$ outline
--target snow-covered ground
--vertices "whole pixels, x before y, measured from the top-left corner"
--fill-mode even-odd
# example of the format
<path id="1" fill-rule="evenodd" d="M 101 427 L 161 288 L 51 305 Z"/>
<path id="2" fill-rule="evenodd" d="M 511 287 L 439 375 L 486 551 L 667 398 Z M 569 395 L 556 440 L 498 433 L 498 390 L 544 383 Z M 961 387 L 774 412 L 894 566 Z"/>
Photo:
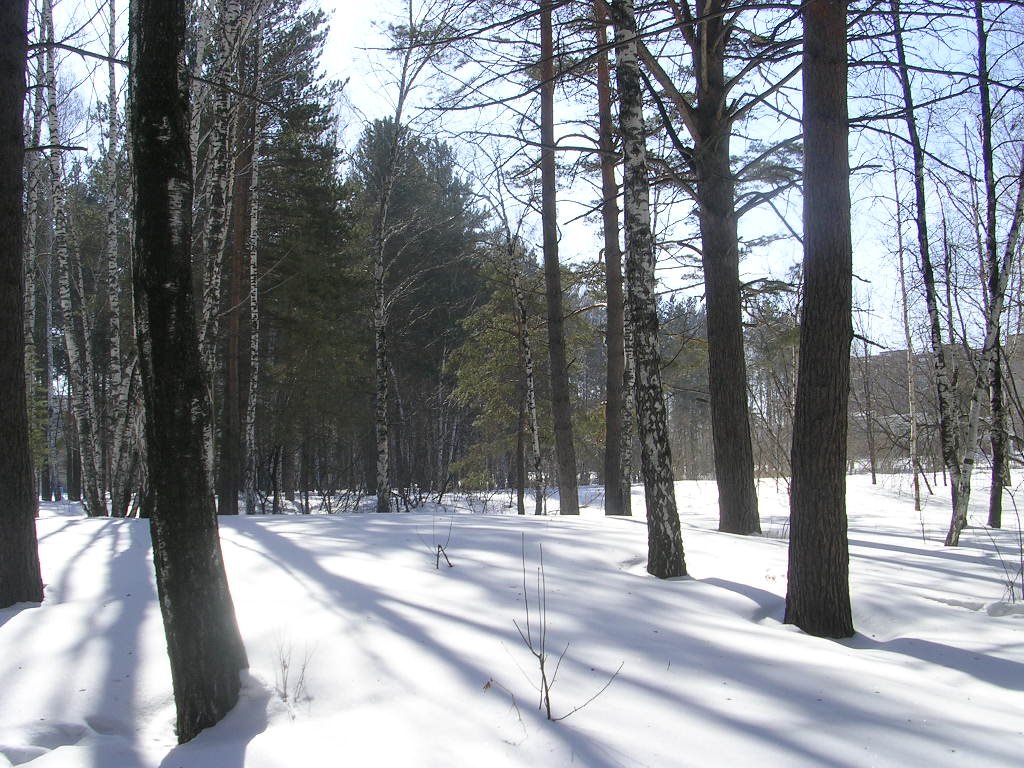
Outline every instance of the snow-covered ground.
<path id="1" fill-rule="evenodd" d="M 786 766 L 1017 766 L 1024 760 L 1024 605 L 1008 585 L 1022 564 L 1018 517 L 1010 504 L 1004 531 L 969 528 L 957 550 L 941 546 L 949 511 L 944 491 L 914 513 L 906 478 L 884 477 L 876 488 L 860 475 L 849 480 L 851 582 L 857 636 L 847 641 L 818 640 L 782 624 L 787 556 L 785 487 L 765 482 L 760 486 L 763 538 L 718 534 L 714 483 L 677 484 L 690 579 L 659 582 L 645 573 L 646 531 L 643 518 L 605 519 L 595 488 L 580 493 L 587 505 L 579 519 L 440 510 L 397 515 L 285 516 L 221 519 L 222 538 L 236 609 L 251 662 L 241 703 L 224 721 L 185 746 L 175 746 L 170 679 L 153 579 L 147 522 L 84 518 L 75 506 L 46 505 L 38 524 L 47 601 L 0 611 L 0 766 L 131 768 L 277 768 L 329 766 Z M 525 630 L 524 571 L 533 637 L 541 632 L 536 579 L 542 551 L 546 589 L 546 636 L 550 672 L 564 651 L 550 700 L 556 718 L 586 705 L 562 721 L 548 722 L 537 708 L 539 671 L 514 622 Z M 445 544 L 454 567 L 435 569 L 436 543 Z M 976 489 L 978 522 L 988 493 Z M 642 512 L 642 490 L 636 487 L 633 506 Z"/>

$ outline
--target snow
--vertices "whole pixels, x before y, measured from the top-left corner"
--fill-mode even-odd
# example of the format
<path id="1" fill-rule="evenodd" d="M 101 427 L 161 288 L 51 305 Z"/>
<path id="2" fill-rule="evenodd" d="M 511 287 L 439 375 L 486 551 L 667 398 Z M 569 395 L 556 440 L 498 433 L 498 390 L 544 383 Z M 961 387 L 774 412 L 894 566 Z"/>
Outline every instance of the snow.
<path id="1" fill-rule="evenodd" d="M 38 525 L 47 600 L 0 611 L 0 763 L 45 768 L 277 768 L 283 766 L 714 766 L 1018 766 L 1024 749 L 1024 606 L 1007 585 L 1021 566 L 1020 530 L 1011 504 L 1004 531 L 984 529 L 979 505 L 956 550 L 941 546 L 949 513 L 944 489 L 914 513 L 907 477 L 884 477 L 876 487 L 857 475 L 849 485 L 852 596 L 857 636 L 847 641 L 818 640 L 782 623 L 787 558 L 785 485 L 765 481 L 759 486 L 764 537 L 718 534 L 714 482 L 676 484 L 690 578 L 659 582 L 645 573 L 646 533 L 643 518 L 604 518 L 598 489 L 585 489 L 580 518 L 513 516 L 495 496 L 490 514 L 468 513 L 463 505 L 397 515 L 365 514 L 221 518 L 223 546 L 238 617 L 251 662 L 240 703 L 224 721 L 184 746 L 175 745 L 170 679 L 153 579 L 148 524 L 140 520 L 85 519 L 76 505 L 44 505 Z M 551 696 L 555 717 L 590 702 L 564 720 L 549 723 L 537 707 L 538 665 L 515 629 L 525 624 L 523 555 L 532 634 L 539 634 L 537 576 L 542 551 L 546 586 L 548 673 L 566 647 Z M 446 543 L 453 567 L 434 568 L 437 543 Z M 634 487 L 634 510 L 643 510 L 642 490 Z M 982 506 L 988 497 L 979 487 L 974 498 Z"/>

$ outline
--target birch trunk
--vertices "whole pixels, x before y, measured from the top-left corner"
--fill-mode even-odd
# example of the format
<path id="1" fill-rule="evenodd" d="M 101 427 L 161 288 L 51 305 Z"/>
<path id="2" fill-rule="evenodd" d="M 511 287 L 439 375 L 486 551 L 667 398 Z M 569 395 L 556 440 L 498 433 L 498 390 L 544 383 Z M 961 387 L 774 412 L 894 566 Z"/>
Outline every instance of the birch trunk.
<path id="1" fill-rule="evenodd" d="M 516 320 L 519 332 L 525 377 L 525 406 L 531 441 L 531 460 L 534 484 L 535 507 L 534 515 L 542 515 L 545 491 L 541 459 L 538 416 L 537 410 L 534 362 L 529 330 L 527 310 L 516 259 L 516 255 L 513 251 L 510 239 L 511 274 Z"/>
<path id="2" fill-rule="evenodd" d="M 100 450 L 94 391 L 93 367 L 89 345 L 90 329 L 82 307 L 76 308 L 76 302 L 81 305 L 84 292 L 82 284 L 80 266 L 71 260 L 62 152 L 59 148 L 61 140 L 58 122 L 56 77 L 54 48 L 50 44 L 46 50 L 47 121 L 51 149 L 49 155 L 54 223 L 54 251 L 58 266 L 59 299 L 64 322 L 64 336 L 68 359 L 70 397 L 77 427 L 82 467 L 83 503 L 88 516 L 102 516 L 107 514 L 100 479 Z M 54 42 L 54 32 L 51 0 L 46 0 L 43 9 L 47 41 Z"/>
<path id="3" fill-rule="evenodd" d="M 578 515 L 577 469 L 574 443 L 568 369 L 566 358 L 560 267 L 558 255 L 558 229 L 556 203 L 556 173 L 553 104 L 555 77 L 552 19 L 553 0 L 539 0 L 541 51 L 540 72 L 541 150 L 543 255 L 547 310 L 550 368 L 550 380 L 555 438 L 555 448 L 558 477 L 560 515 Z"/>
<path id="4" fill-rule="evenodd" d="M 628 301 L 624 301 L 624 330 L 623 334 L 624 352 L 624 367 L 621 440 L 621 464 L 623 491 L 623 514 L 632 515 L 631 492 L 633 473 L 635 425 L 636 421 L 635 377 L 634 338 L 632 316 Z"/>
<path id="5" fill-rule="evenodd" d="M 637 54 L 637 29 L 632 0 L 620 0 L 611 4 L 616 44 L 616 70 L 620 108 L 620 127 L 623 140 L 626 277 L 627 297 L 634 336 L 633 340 L 636 368 L 635 396 L 647 509 L 648 539 L 648 572 L 660 578 L 687 575 L 676 503 L 664 394 L 662 389 L 655 282 L 655 254 L 650 222 L 649 188 L 642 105 L 642 94 Z"/>
<path id="6" fill-rule="evenodd" d="M 967 525 L 967 512 L 970 499 L 972 474 L 977 452 L 981 403 L 993 374 L 993 368 L 997 363 L 999 332 L 1008 279 L 1013 257 L 1016 252 L 1024 219 L 1024 157 L 1018 170 L 1016 196 L 1011 223 L 1001 260 L 989 266 L 997 277 L 991 285 L 990 302 L 986 318 L 986 332 L 977 370 L 970 403 L 966 438 L 964 444 L 964 455 L 955 494 L 956 500 L 945 542 L 947 546 L 958 546 L 960 531 Z"/>
<path id="7" fill-rule="evenodd" d="M 907 284 L 905 270 L 905 262 L 902 238 L 902 215 L 897 186 L 897 228 L 899 233 L 898 256 L 902 323 L 906 353 L 907 393 L 908 399 L 910 467 L 913 475 L 914 505 L 915 511 L 921 511 L 920 482 L 920 467 L 918 451 L 916 392 L 914 370 L 914 346 L 910 322 Z M 894 184 L 896 180 L 896 173 L 894 168 Z"/>
<path id="8" fill-rule="evenodd" d="M 606 322 L 607 371 L 605 417 L 606 431 L 604 465 L 605 511 L 607 515 L 630 515 L 628 475 L 623 470 L 623 435 L 626 393 L 625 386 L 624 293 L 622 275 L 622 254 L 619 242 L 618 184 L 615 173 L 617 161 L 615 152 L 609 58 L 606 49 L 608 44 L 603 0 L 596 0 L 594 4 L 597 43 L 599 50 L 597 57 L 598 132 L 601 169 L 602 215 L 607 303 Z"/>
<path id="9" fill-rule="evenodd" d="M 109 377 L 112 403 L 109 412 L 109 423 L 106 427 L 111 441 L 111 466 L 110 471 L 111 515 L 121 517 L 126 516 L 130 510 L 132 490 L 138 458 L 137 414 L 139 406 L 139 397 L 132 398 L 132 376 L 136 374 L 134 349 L 126 356 L 122 349 L 121 305 L 120 299 L 121 285 L 118 258 L 118 236 L 117 213 L 119 205 L 118 193 L 119 157 L 120 150 L 116 70 L 114 60 L 117 54 L 116 23 L 117 13 L 115 0 L 108 0 L 108 84 L 107 99 L 108 121 L 104 165 L 107 182 L 105 206 L 105 250 L 106 284 L 110 322 L 109 331 Z"/>
<path id="10" fill-rule="evenodd" d="M 957 519 L 959 503 L 958 496 L 960 468 L 957 445 L 957 404 L 949 373 L 950 368 L 943 343 L 935 277 L 930 252 L 927 216 L 927 198 L 925 188 L 925 165 L 923 145 L 918 130 L 915 112 L 915 105 L 906 58 L 899 0 L 889 0 L 906 125 L 913 156 L 915 201 L 914 214 L 924 290 L 929 319 L 929 331 L 934 361 L 935 383 L 939 408 L 939 425 L 942 459 L 950 479 L 953 513 L 953 517 Z"/>
<path id="11" fill-rule="evenodd" d="M 256 447 L 255 428 L 259 378 L 259 341 L 260 319 L 258 297 L 258 271 L 260 192 L 259 182 L 260 160 L 259 122 L 258 115 L 255 121 L 249 193 L 250 213 L 248 244 L 249 270 L 248 275 L 249 343 L 249 375 L 244 426 L 244 447 L 245 467 L 243 486 L 246 514 L 255 514 L 257 502 L 256 487 Z M 262 31 L 258 27 L 256 35 L 256 50 L 255 59 L 258 67 L 262 53 Z M 260 75 L 257 68 L 257 82 Z"/>
<path id="12" fill-rule="evenodd" d="M 207 153 L 207 192 L 206 223 L 203 234 L 203 253 L 205 260 L 203 287 L 203 319 L 200 340 L 200 347 L 209 387 L 213 385 L 215 371 L 222 289 L 222 279 L 229 221 L 228 214 L 234 177 L 234 152 L 231 144 L 233 107 L 229 91 L 224 87 L 213 88 L 213 124 L 210 129 Z M 237 45 L 241 8 L 240 0 L 223 0 L 222 6 L 215 75 L 219 84 L 229 85 L 232 81 L 231 71 Z"/>

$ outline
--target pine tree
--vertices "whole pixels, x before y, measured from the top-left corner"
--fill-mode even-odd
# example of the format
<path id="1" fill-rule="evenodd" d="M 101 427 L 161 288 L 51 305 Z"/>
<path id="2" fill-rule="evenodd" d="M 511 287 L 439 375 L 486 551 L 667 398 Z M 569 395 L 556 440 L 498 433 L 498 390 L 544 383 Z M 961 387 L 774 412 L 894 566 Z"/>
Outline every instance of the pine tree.
<path id="1" fill-rule="evenodd" d="M 852 249 L 850 229 L 849 158 L 848 152 L 846 0 L 811 0 L 804 7 L 803 121 L 805 150 L 804 173 L 804 304 L 801 322 L 799 366 L 792 454 L 789 565 L 785 620 L 816 636 L 849 637 L 853 632 L 848 580 L 849 565 L 846 506 L 846 449 L 852 327 Z"/>
<path id="2" fill-rule="evenodd" d="M 43 596 L 35 528 L 36 501 L 30 451 L 26 398 L 23 309 L 24 296 L 23 255 L 22 172 L 25 156 L 22 113 L 25 97 L 25 71 L 27 36 L 27 0 L 0 3 L 0 403 L 0 430 L 4 443 L 0 456 L 0 524 L 0 610 L 18 602 L 40 602 Z"/>

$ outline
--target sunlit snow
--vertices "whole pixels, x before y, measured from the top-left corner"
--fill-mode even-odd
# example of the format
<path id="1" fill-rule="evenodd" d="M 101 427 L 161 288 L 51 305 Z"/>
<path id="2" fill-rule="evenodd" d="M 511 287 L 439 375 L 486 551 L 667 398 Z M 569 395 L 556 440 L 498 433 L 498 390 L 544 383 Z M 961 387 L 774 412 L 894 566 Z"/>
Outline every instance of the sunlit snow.
<path id="1" fill-rule="evenodd" d="M 993 532 L 981 526 L 987 493 L 977 489 L 975 515 L 957 550 L 941 546 L 949 514 L 946 491 L 928 499 L 924 514 L 914 512 L 906 478 L 884 477 L 876 488 L 860 475 L 849 480 L 851 579 L 857 636 L 844 642 L 812 638 L 782 623 L 787 559 L 785 486 L 763 481 L 760 487 L 763 538 L 718 534 L 715 483 L 679 482 L 677 491 L 690 579 L 658 581 L 645 573 L 646 529 L 642 518 L 606 519 L 597 488 L 581 489 L 582 517 L 516 517 L 496 495 L 485 515 L 466 498 L 413 514 L 302 515 L 221 518 L 223 546 L 236 608 L 251 664 L 240 703 L 227 719 L 185 746 L 175 746 L 170 679 L 154 586 L 148 523 L 135 520 L 86 519 L 75 505 L 44 505 L 38 527 L 46 593 L 45 604 L 0 610 L 0 766 L 128 768 L 273 768 L 295 766 L 760 766 L 1013 766 L 1024 756 L 1024 603 L 1020 602 L 1021 541 L 1018 519 L 1008 496 L 1007 528 Z M 538 671 L 513 622 L 525 625 L 523 553 L 532 632 L 539 632 L 537 577 L 542 549 L 546 584 L 547 646 L 552 669 L 565 648 L 551 697 L 555 717 L 567 714 L 607 688 L 568 719 L 549 723 L 538 709 Z M 454 567 L 435 569 L 436 545 L 444 543 Z M 643 511 L 642 490 L 635 486 L 633 509 Z"/>

